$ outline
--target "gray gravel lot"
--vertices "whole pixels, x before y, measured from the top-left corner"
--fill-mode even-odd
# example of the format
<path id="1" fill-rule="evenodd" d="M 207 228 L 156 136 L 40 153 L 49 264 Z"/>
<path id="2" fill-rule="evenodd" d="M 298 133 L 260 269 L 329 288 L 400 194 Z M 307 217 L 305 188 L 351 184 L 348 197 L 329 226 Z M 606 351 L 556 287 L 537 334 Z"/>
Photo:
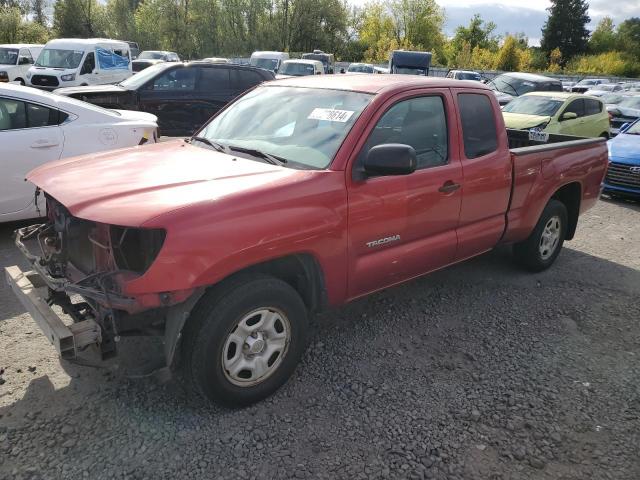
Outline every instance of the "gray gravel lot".
<path id="1" fill-rule="evenodd" d="M 148 341 L 123 341 L 120 369 L 101 370 L 59 363 L 52 348 L 3 283 L 0 289 L 0 368 L 4 369 L 0 391 L 0 479 L 74 478 L 192 478 L 223 479 L 310 478 L 565 479 L 640 479 L 640 303 L 640 204 L 605 200 L 581 219 L 577 238 L 566 246 L 554 268 L 541 274 L 525 274 L 512 265 L 508 249 L 502 248 L 471 261 L 327 313 L 315 319 L 308 351 L 292 380 L 269 400 L 243 410 L 226 410 L 188 396 L 176 380 L 161 386 L 151 378 L 130 379 L 134 359 L 152 362 L 158 346 Z M 8 227 L 0 227 L 0 263 L 4 266 L 22 262 L 11 243 Z"/>

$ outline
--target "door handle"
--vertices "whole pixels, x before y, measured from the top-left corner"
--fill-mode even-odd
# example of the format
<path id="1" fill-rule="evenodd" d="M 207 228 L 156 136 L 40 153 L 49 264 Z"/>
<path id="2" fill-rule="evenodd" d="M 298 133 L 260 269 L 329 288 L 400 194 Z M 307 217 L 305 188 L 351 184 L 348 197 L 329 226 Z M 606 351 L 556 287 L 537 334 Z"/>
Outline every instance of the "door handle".
<path id="1" fill-rule="evenodd" d="M 31 148 L 48 148 L 57 146 L 59 144 L 56 142 L 51 142 L 43 139 L 35 141 L 31 144 Z"/>
<path id="2" fill-rule="evenodd" d="M 443 193 L 452 193 L 459 189 L 462 185 L 452 182 L 454 181 L 446 181 L 438 190 Z"/>

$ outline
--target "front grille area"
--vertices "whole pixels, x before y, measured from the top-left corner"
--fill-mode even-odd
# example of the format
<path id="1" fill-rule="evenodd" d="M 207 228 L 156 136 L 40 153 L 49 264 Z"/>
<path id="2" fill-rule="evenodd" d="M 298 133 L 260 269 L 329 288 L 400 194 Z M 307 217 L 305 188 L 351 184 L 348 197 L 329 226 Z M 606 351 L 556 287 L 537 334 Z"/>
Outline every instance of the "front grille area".
<path id="1" fill-rule="evenodd" d="M 631 171 L 631 168 L 639 168 L 636 166 L 617 163 L 612 163 L 609 164 L 605 181 L 609 185 L 627 188 L 636 188 L 640 189 L 640 172 L 635 172 Z"/>
<path id="2" fill-rule="evenodd" d="M 31 84 L 35 86 L 52 87 L 59 86 L 59 82 L 57 77 L 48 75 L 34 75 L 31 80 Z"/>

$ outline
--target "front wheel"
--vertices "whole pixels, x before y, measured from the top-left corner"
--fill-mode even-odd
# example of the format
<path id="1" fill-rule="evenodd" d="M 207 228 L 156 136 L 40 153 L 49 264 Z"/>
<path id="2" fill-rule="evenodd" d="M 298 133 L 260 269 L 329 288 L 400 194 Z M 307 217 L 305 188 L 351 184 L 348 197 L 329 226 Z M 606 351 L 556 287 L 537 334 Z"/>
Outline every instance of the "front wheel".
<path id="1" fill-rule="evenodd" d="M 563 203 L 552 198 L 545 207 L 539 220 L 530 236 L 524 241 L 514 245 L 514 254 L 517 261 L 525 268 L 531 271 L 536 272 L 542 271 L 550 267 L 554 262 L 561 251 L 567 230 L 568 222 L 568 216 L 566 207 Z"/>
<path id="2" fill-rule="evenodd" d="M 299 294 L 288 284 L 278 279 L 264 275 L 238 277 L 207 293 L 193 311 L 186 325 L 183 340 L 183 356 L 186 379 L 210 400 L 232 407 L 247 405 L 258 401 L 272 394 L 292 375 L 304 351 L 306 341 L 307 321 L 307 310 Z"/>

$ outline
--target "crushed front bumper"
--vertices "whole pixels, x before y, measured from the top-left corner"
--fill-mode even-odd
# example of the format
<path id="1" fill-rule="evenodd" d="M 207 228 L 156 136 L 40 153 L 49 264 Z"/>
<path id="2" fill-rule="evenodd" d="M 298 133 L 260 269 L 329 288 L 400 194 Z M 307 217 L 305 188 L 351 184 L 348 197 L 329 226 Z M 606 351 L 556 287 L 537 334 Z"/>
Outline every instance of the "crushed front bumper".
<path id="1" fill-rule="evenodd" d="M 60 317 L 51 307 L 47 301 L 50 289 L 37 271 L 24 272 L 17 266 L 5 267 L 5 274 L 7 282 L 17 297 L 30 314 L 44 334 L 55 347 L 61 357 L 67 359 L 75 359 L 80 351 L 84 350 L 87 346 L 101 343 L 101 328 L 93 319 L 84 320 L 67 326 Z"/>

